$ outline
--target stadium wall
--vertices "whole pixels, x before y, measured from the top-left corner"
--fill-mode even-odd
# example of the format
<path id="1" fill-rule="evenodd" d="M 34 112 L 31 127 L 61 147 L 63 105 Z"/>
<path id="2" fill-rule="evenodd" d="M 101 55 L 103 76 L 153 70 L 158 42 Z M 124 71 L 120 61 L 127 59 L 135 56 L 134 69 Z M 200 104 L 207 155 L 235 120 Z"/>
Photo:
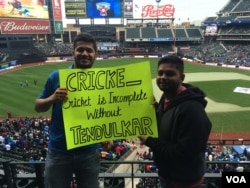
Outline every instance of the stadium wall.
<path id="1" fill-rule="evenodd" d="M 16 61 L 12 61 L 6 64 L 4 64 L 0 65 L 0 73 L 3 72 L 18 69 L 16 68 L 20 69 L 23 64 L 25 64 L 25 66 L 33 66 L 35 62 L 36 63 L 57 63 L 62 62 L 73 61 L 72 57 L 71 56 L 67 57 L 63 56 L 64 57 L 46 57 L 42 59 L 40 60 L 42 61 L 37 61 L 30 59 L 28 59 L 26 63 L 22 63 L 20 64 Z M 194 63 L 203 64 L 209 66 L 215 66 L 229 68 L 235 69 L 250 70 L 250 67 L 247 67 L 235 65 L 229 65 L 217 63 L 210 63 L 208 62 L 204 63 L 197 61 L 191 59 L 183 58 L 184 61 L 189 61 L 187 62 Z M 158 58 L 163 56 L 155 55 L 145 55 L 147 56 L 139 55 L 134 55 L 132 56 L 126 56 L 120 57 L 116 56 L 106 57 L 98 57 L 97 60 L 111 59 L 128 58 Z"/>

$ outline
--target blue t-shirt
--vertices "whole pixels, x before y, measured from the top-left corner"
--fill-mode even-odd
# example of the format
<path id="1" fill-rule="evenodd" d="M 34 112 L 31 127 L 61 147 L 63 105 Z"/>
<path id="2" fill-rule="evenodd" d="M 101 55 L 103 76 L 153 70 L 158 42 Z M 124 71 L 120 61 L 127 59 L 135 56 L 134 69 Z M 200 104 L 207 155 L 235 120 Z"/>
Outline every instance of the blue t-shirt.
<path id="1" fill-rule="evenodd" d="M 83 146 L 75 149 L 67 150 L 66 143 L 66 139 L 64 129 L 64 125 L 62 111 L 62 103 L 60 102 L 55 102 L 52 107 L 51 124 L 50 122 L 49 129 L 49 142 L 48 149 L 53 152 L 69 154 L 83 153 L 98 149 L 97 148 L 98 144 L 92 144 L 87 146 Z M 41 94 L 40 94 L 39 98 L 46 98 L 52 95 L 60 85 L 59 84 L 59 71 L 57 70 L 55 71 L 54 71 L 50 74 Z"/>

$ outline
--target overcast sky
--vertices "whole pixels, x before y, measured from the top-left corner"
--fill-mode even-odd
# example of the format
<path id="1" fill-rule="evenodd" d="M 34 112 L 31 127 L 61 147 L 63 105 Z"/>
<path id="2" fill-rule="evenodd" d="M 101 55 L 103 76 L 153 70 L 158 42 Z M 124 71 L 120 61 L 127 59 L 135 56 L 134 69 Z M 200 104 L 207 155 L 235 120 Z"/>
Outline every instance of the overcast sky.
<path id="1" fill-rule="evenodd" d="M 230 1 L 228 0 L 161 0 L 160 4 L 173 4 L 175 8 L 175 13 L 174 18 L 175 16 L 175 22 L 181 22 L 188 21 L 188 20 L 192 23 L 198 21 L 202 21 L 207 17 L 212 16 L 216 16 L 216 12 L 218 12 Z M 64 0 L 60 0 L 62 1 L 62 8 L 64 21 L 64 25 L 66 25 L 66 23 L 72 23 L 76 22 L 73 19 L 69 20 L 65 20 L 65 15 L 64 10 L 65 12 L 64 5 Z M 80 20 L 80 25 L 86 23 L 86 25 L 88 21 L 84 20 L 84 22 Z M 112 23 L 118 24 L 115 22 L 120 22 L 120 21 L 116 19 L 116 20 L 109 22 Z M 142 2 L 149 1 L 149 0 L 142 0 Z M 150 3 L 151 2 L 155 2 L 155 0 L 150 0 Z M 103 22 L 105 23 L 104 19 Z"/>
<path id="2" fill-rule="evenodd" d="M 216 12 L 219 12 L 224 6 L 228 4 L 229 0 L 162 0 L 162 2 L 173 2 L 170 4 L 174 4 L 175 8 L 175 16 L 176 20 L 179 20 L 184 21 L 188 19 L 188 17 L 191 22 L 197 20 L 204 20 L 206 17 L 211 16 L 216 16 Z"/>

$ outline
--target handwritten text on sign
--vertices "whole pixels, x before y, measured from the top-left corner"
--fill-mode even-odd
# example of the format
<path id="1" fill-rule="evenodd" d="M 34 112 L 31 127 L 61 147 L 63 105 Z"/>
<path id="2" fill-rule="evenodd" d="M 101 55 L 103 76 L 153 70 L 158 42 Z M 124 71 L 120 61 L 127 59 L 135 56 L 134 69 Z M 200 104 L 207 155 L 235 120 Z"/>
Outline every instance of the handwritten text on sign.
<path id="1" fill-rule="evenodd" d="M 71 149 L 90 144 L 97 143 L 109 140 L 114 140 L 126 138 L 135 138 L 139 135 L 148 135 L 158 137 L 155 114 L 153 104 L 153 96 L 151 76 L 149 62 L 144 62 L 131 65 L 127 65 L 120 67 L 81 69 L 74 69 L 60 70 L 60 87 L 66 87 L 68 90 L 68 99 L 63 105 L 63 112 L 64 122 L 67 144 L 67 148 Z"/>

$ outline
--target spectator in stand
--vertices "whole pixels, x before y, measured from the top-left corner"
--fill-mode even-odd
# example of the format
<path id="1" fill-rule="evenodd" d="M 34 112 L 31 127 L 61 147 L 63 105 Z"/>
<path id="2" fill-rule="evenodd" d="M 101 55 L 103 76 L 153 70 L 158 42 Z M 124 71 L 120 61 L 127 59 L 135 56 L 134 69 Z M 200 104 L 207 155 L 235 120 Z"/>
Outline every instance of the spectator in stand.
<path id="1" fill-rule="evenodd" d="M 50 74 L 42 92 L 39 97 L 35 102 L 35 110 L 38 112 L 44 112 L 49 110 L 53 105 L 51 122 L 49 128 L 49 142 L 45 168 L 45 188 L 68 188 L 74 173 L 76 178 L 77 188 L 99 188 L 98 178 L 100 167 L 100 159 L 98 150 L 98 144 L 92 144 L 75 149 L 67 150 L 66 143 L 62 110 L 62 103 L 67 100 L 67 88 L 61 88 L 59 84 L 59 71 L 55 70 Z M 73 55 L 75 60 L 74 64 L 69 68 L 71 69 L 75 68 L 82 69 L 91 68 L 97 56 L 97 47 L 96 42 L 92 36 L 86 33 L 80 33 L 75 38 L 73 46 Z M 106 151 L 112 146 L 112 142 L 106 142 L 102 144 Z"/>
<path id="2" fill-rule="evenodd" d="M 222 145 L 218 144 L 216 146 L 216 152 L 221 152 L 221 146 Z"/>
<path id="3" fill-rule="evenodd" d="M 123 146 L 121 144 L 117 144 L 115 148 L 115 151 L 118 158 L 120 158 L 122 154 Z"/>
<path id="4" fill-rule="evenodd" d="M 225 164 L 224 169 L 223 167 L 223 172 L 235 172 L 235 170 L 233 166 L 229 164 Z"/>
<path id="5" fill-rule="evenodd" d="M 156 78 L 156 82 L 159 88 L 163 93 L 158 105 L 155 105 L 157 109 L 157 116 L 159 137 L 155 138 L 143 135 L 139 136 L 141 143 L 146 145 L 151 148 L 155 164 L 158 169 L 159 177 L 161 181 L 162 188 L 175 188 L 179 187 L 184 188 L 195 188 L 200 186 L 203 182 L 205 171 L 205 153 L 209 136 L 211 129 L 211 123 L 205 111 L 207 103 L 205 99 L 205 93 L 198 88 L 189 84 L 183 83 L 185 77 L 184 70 L 184 64 L 181 58 L 174 55 L 170 55 L 162 58 L 158 61 L 158 73 Z"/>

